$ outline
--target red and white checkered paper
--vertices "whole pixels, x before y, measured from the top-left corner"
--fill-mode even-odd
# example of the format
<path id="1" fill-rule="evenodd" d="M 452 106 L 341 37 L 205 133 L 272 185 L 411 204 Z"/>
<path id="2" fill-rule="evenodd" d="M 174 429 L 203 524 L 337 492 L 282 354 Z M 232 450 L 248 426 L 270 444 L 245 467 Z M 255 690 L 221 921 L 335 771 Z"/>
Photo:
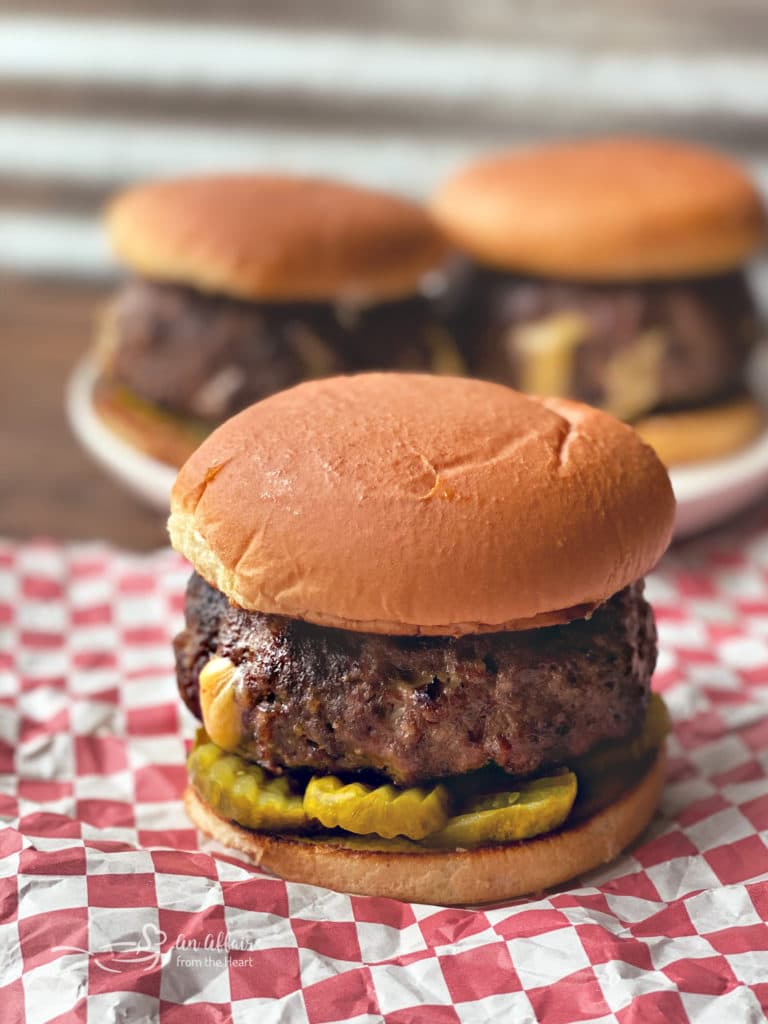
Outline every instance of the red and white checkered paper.
<path id="1" fill-rule="evenodd" d="M 723 534 L 676 551 L 648 584 L 660 624 L 661 657 L 655 685 L 665 694 L 675 722 L 668 782 L 660 813 L 641 842 L 614 864 L 546 897 L 471 911 L 348 896 L 274 879 L 201 842 L 181 811 L 185 748 L 194 724 L 176 697 L 170 642 L 179 625 L 187 570 L 175 555 L 129 556 L 101 547 L 0 544 L 0 1021 L 77 1021 L 246 1022 L 422 1021 L 439 1022 L 529 1021 L 714 1022 L 764 1020 L 768 1001 L 768 527 L 741 536 Z"/>

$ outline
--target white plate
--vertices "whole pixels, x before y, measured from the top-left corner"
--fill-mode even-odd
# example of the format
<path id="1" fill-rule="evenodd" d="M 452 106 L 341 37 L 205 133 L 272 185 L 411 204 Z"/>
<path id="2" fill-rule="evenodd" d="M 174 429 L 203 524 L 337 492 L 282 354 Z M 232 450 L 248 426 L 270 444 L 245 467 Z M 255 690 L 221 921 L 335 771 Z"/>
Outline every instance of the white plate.
<path id="1" fill-rule="evenodd" d="M 768 429 L 744 451 L 724 459 L 673 469 L 670 474 L 678 504 L 675 537 L 687 536 L 717 524 L 747 506 L 768 489 Z M 84 447 L 117 479 L 150 504 L 164 511 L 168 510 L 169 494 L 176 472 L 174 468 L 134 449 L 107 427 L 95 413 L 92 400 L 96 371 L 93 361 L 87 357 L 76 368 L 70 378 L 67 395 L 67 412 L 74 432 Z"/>
<path id="2" fill-rule="evenodd" d="M 170 491 L 176 475 L 176 469 L 134 448 L 107 427 L 94 410 L 93 394 L 97 373 L 96 365 L 90 357 L 86 357 L 75 367 L 68 382 L 66 398 L 66 410 L 73 432 L 84 448 L 115 478 L 147 503 L 163 511 L 168 512 Z"/>
<path id="3" fill-rule="evenodd" d="M 765 430 L 750 446 L 729 457 L 674 469 L 669 472 L 677 501 L 677 510 L 674 535 L 676 539 L 692 535 L 719 523 L 748 506 L 768 490 L 768 430 Z"/>

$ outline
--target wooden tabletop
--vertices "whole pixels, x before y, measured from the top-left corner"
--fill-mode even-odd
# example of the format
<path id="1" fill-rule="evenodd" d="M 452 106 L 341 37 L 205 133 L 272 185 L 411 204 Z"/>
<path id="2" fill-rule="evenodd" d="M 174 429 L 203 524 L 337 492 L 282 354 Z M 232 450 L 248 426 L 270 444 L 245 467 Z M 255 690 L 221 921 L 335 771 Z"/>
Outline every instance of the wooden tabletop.
<path id="1" fill-rule="evenodd" d="M 64 392 L 69 372 L 91 341 L 95 314 L 109 289 L 107 285 L 46 281 L 1 277 L 0 282 L 0 324 L 2 351 L 0 374 L 0 450 L 3 454 L 0 475 L 0 535 L 15 538 L 42 536 L 58 539 L 105 540 L 130 549 L 150 550 L 166 543 L 164 515 L 148 508 L 119 487 L 81 450 L 68 427 L 64 410 Z"/>

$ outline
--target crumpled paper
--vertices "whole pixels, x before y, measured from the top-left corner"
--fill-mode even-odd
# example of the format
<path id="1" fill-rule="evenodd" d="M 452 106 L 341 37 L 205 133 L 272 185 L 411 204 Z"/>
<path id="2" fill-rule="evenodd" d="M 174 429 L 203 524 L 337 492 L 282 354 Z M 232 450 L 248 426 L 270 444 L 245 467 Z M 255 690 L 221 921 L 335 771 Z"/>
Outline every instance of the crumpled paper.
<path id="1" fill-rule="evenodd" d="M 611 865 L 544 897 L 480 909 L 449 909 L 344 895 L 276 879 L 255 870 L 196 836 L 178 801 L 185 782 L 185 743 L 195 726 L 176 696 L 170 641 L 180 624 L 187 567 L 168 550 L 147 557 L 129 556 L 103 546 L 3 543 L 0 547 L 0 1011 L 3 1022 L 146 1021 L 308 1021 L 533 1021 L 708 1022 L 764 1020 L 768 1003 L 768 530 L 764 525 L 744 538 L 721 534 L 674 552 L 648 582 L 659 622 L 661 651 L 655 686 L 664 693 L 674 719 L 668 782 L 659 814 L 641 841 Z"/>

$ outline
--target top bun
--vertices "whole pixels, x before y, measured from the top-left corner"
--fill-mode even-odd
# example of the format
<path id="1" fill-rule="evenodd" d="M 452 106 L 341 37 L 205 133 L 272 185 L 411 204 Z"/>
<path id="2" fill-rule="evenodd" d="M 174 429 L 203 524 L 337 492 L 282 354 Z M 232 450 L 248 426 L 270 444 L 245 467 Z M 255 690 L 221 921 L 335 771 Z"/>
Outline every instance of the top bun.
<path id="1" fill-rule="evenodd" d="M 766 217 L 758 192 L 738 165 L 721 155 L 702 148 L 661 140 L 633 138 L 614 138 L 563 143 L 489 156 L 472 164 L 445 183 L 434 196 L 432 207 L 435 217 L 452 240 L 481 262 L 496 267 L 570 279 L 595 280 L 678 277 L 710 274 L 737 267 L 765 241 Z"/>
<path id="2" fill-rule="evenodd" d="M 633 430 L 605 413 L 572 401 L 534 399 L 497 384 L 465 379 L 404 374 L 370 374 L 308 382 L 257 403 L 220 426 L 183 465 L 172 492 L 169 528 L 172 543 L 210 583 L 243 608 L 302 619 L 322 625 L 379 633 L 452 635 L 545 625 L 580 617 L 654 566 L 669 542 L 675 507 L 664 466 Z"/>
<path id="3" fill-rule="evenodd" d="M 133 270 L 150 278 L 192 285 L 201 290 L 258 300 L 297 301 L 346 299 L 363 301 L 394 298 L 415 292 L 424 274 L 439 265 L 447 255 L 446 245 L 423 208 L 405 199 L 327 180 L 251 174 L 168 180 L 138 186 L 120 194 L 107 209 L 107 225 L 115 251 Z"/>

